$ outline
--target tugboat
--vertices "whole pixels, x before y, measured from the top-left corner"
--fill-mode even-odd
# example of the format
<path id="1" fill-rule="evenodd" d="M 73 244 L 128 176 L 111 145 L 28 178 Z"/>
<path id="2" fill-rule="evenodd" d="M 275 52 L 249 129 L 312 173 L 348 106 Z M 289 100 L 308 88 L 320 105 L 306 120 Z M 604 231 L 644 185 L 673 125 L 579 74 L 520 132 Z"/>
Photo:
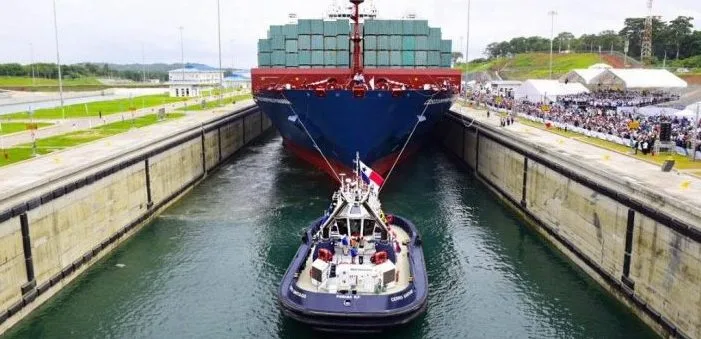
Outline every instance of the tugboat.
<path id="1" fill-rule="evenodd" d="M 286 315 L 321 331 L 340 332 L 379 332 L 385 329 L 406 324 L 424 312 L 427 305 L 428 285 L 421 238 L 415 226 L 407 219 L 394 215 L 384 215 L 378 197 L 383 178 L 356 158 L 356 169 L 353 177 L 347 179 L 344 174 L 340 174 L 340 189 L 333 194 L 331 203 L 324 216 L 312 223 L 303 236 L 301 245 L 282 280 L 278 296 L 281 307 Z"/>

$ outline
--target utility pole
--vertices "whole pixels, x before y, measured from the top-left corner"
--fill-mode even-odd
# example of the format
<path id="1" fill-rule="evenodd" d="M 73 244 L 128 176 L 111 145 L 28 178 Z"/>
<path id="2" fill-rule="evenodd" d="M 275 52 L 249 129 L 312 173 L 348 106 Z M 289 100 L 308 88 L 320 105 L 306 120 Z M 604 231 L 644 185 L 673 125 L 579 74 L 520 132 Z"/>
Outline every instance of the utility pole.
<path id="1" fill-rule="evenodd" d="M 219 87 L 220 91 L 219 96 L 219 101 L 218 105 L 221 106 L 222 102 L 223 94 L 223 77 L 222 64 L 221 45 L 221 41 L 220 8 L 220 0 L 217 0 L 217 17 L 218 39 L 218 45 L 219 67 Z"/>
<path id="2" fill-rule="evenodd" d="M 62 119 L 65 120 L 65 111 L 63 93 L 62 75 L 61 68 L 59 48 L 58 31 L 57 25 L 56 4 L 56 0 L 53 0 L 53 14 L 54 18 L 55 38 L 56 50 L 58 73 L 59 93 L 60 99 L 60 103 L 62 114 Z"/>
<path id="3" fill-rule="evenodd" d="M 144 47 L 144 46 L 143 42 L 141 47 L 142 61 L 142 82 L 146 83 L 146 71 Z"/>
<path id="4" fill-rule="evenodd" d="M 551 16 L 551 31 L 550 52 L 549 73 L 550 77 L 548 78 L 552 79 L 553 74 L 552 70 L 553 60 L 553 51 L 554 31 L 554 19 L 557 14 L 556 10 L 552 10 L 547 13 Z"/>

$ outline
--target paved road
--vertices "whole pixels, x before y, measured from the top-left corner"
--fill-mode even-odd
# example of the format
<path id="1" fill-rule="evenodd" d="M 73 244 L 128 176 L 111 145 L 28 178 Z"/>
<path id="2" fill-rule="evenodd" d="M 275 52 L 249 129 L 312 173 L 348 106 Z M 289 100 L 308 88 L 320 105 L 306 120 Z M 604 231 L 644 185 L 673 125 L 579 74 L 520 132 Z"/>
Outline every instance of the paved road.
<path id="1" fill-rule="evenodd" d="M 56 123 L 54 125 L 36 130 L 37 138 L 43 138 L 87 129 L 104 124 L 124 120 L 128 120 L 132 118 L 132 112 L 122 112 L 103 116 L 102 120 L 96 117 L 90 118 L 83 118 L 67 119 L 66 121 L 56 120 L 49 120 L 43 119 L 34 121 L 44 121 Z M 21 144 L 32 143 L 32 136 L 30 131 L 26 131 L 0 136 L 2 140 L 1 144 L 6 148 Z M 156 106 L 135 111 L 133 116 L 138 117 L 150 114 L 154 114 L 160 108 L 165 107 L 167 112 L 176 112 L 183 113 L 183 111 L 176 111 L 177 108 L 183 107 L 183 103 L 171 103 L 164 105 Z M 202 98 L 197 98 L 187 101 L 187 105 L 193 105 L 201 102 Z M 25 120 L 12 120 L 15 121 L 30 122 Z M 232 95 L 228 93 L 225 98 Z"/>

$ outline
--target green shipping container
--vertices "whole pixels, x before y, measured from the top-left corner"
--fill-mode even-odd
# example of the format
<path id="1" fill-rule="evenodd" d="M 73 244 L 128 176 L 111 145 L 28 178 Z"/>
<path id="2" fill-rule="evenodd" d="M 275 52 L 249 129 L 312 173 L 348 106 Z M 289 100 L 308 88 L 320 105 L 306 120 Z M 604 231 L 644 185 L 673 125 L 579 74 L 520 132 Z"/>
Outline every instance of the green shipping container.
<path id="1" fill-rule="evenodd" d="M 429 36 L 428 39 L 428 50 L 437 51 L 439 51 L 440 53 L 441 45 L 441 40 L 440 36 Z"/>
<path id="2" fill-rule="evenodd" d="M 301 51 L 298 53 L 299 61 L 299 65 L 311 65 L 311 58 L 312 52 L 310 51 Z"/>
<path id="3" fill-rule="evenodd" d="M 451 67 L 451 54 L 449 53 L 441 53 L 441 58 L 440 67 Z"/>
<path id="4" fill-rule="evenodd" d="M 299 36 L 300 35 L 310 35 L 312 34 L 311 27 L 311 20 L 307 19 L 302 19 L 298 20 L 297 28 Z"/>
<path id="5" fill-rule="evenodd" d="M 400 48 L 404 51 L 412 51 L 416 50 L 416 37 L 414 36 L 410 36 L 406 35 L 402 37 L 402 48 Z"/>
<path id="6" fill-rule="evenodd" d="M 323 22 L 324 26 L 324 30 L 323 35 L 326 36 L 336 36 L 337 34 L 337 25 L 335 21 L 325 21 Z"/>
<path id="7" fill-rule="evenodd" d="M 364 37 L 364 46 L 365 50 L 377 50 L 377 36 L 373 35 L 368 35 Z"/>
<path id="8" fill-rule="evenodd" d="M 312 51 L 311 54 L 311 64 L 316 66 L 325 64 L 324 63 L 324 52 L 320 50 L 318 51 Z"/>
<path id="9" fill-rule="evenodd" d="M 386 50 L 384 51 L 390 50 L 390 48 L 389 35 L 379 35 L 381 36 L 377 36 L 377 50 Z"/>
<path id="10" fill-rule="evenodd" d="M 373 35 L 377 34 L 377 21 L 375 20 L 366 20 L 364 23 L 364 32 L 362 33 L 369 35 Z"/>
<path id="11" fill-rule="evenodd" d="M 415 52 L 413 51 L 402 51 L 402 66 L 412 66 L 412 68 L 415 64 Z"/>
<path id="12" fill-rule="evenodd" d="M 452 40 L 441 40 L 441 53 L 446 53 L 450 54 L 452 51 Z"/>
<path id="13" fill-rule="evenodd" d="M 402 36 L 400 35 L 393 35 L 389 37 L 389 49 L 393 51 L 401 51 L 402 49 Z"/>
<path id="14" fill-rule="evenodd" d="M 428 54 L 428 65 L 436 67 L 440 65 L 440 52 L 438 51 L 429 51 Z"/>
<path id="15" fill-rule="evenodd" d="M 281 25 L 274 25 L 270 26 L 268 37 L 270 38 L 276 36 L 283 36 L 283 26 Z"/>
<path id="16" fill-rule="evenodd" d="M 348 36 L 346 35 L 340 35 L 336 37 L 337 41 L 337 49 L 340 50 L 348 51 L 350 48 L 350 41 Z"/>
<path id="17" fill-rule="evenodd" d="M 427 51 L 416 51 L 415 54 L 415 65 L 418 66 L 424 66 L 424 67 L 428 65 L 428 60 Z"/>
<path id="18" fill-rule="evenodd" d="M 298 44 L 298 50 L 311 50 L 311 35 L 299 35 Z"/>
<path id="19" fill-rule="evenodd" d="M 315 19 L 314 20 L 310 20 L 311 30 L 311 34 L 314 35 L 323 35 L 324 31 L 324 24 L 323 20 L 319 20 Z"/>
<path id="20" fill-rule="evenodd" d="M 390 20 L 390 32 L 389 34 L 395 35 L 399 35 L 403 34 L 403 21 L 399 20 Z"/>
<path id="21" fill-rule="evenodd" d="M 338 51 L 336 54 L 336 62 L 337 66 L 342 67 L 349 67 L 350 63 L 350 53 L 347 51 Z"/>
<path id="22" fill-rule="evenodd" d="M 390 35 L 392 30 L 391 26 L 392 28 L 391 20 L 380 20 L 378 29 L 379 27 L 378 35 Z"/>
<path id="23" fill-rule="evenodd" d="M 299 58 L 297 53 L 287 53 L 286 56 L 286 61 L 285 66 L 288 67 L 298 67 L 299 65 Z"/>
<path id="24" fill-rule="evenodd" d="M 377 52 L 373 51 L 365 51 L 364 56 L 364 65 L 367 66 L 376 66 L 377 64 Z"/>
<path id="25" fill-rule="evenodd" d="M 286 24 L 284 27 L 284 34 L 286 39 L 297 39 L 298 32 L 296 24 Z"/>
<path id="26" fill-rule="evenodd" d="M 261 67 L 270 67 L 271 65 L 271 53 L 258 53 L 258 66 Z"/>
<path id="27" fill-rule="evenodd" d="M 268 53 L 272 52 L 271 43 L 269 39 L 259 39 L 258 44 L 258 52 L 261 53 Z"/>
<path id="28" fill-rule="evenodd" d="M 312 35 L 311 38 L 311 49 L 314 50 L 323 50 L 324 48 L 324 39 L 323 35 Z"/>
<path id="29" fill-rule="evenodd" d="M 324 65 L 329 66 L 335 66 L 336 64 L 336 51 L 324 51 Z"/>
<path id="30" fill-rule="evenodd" d="M 402 55 L 400 51 L 391 51 L 390 54 L 390 65 L 393 66 L 401 66 L 402 62 Z"/>
<path id="31" fill-rule="evenodd" d="M 286 40 L 286 47 L 285 49 L 286 53 L 297 53 L 298 51 L 298 45 L 297 40 Z"/>
<path id="32" fill-rule="evenodd" d="M 276 35 L 271 38 L 271 49 L 274 50 L 281 50 L 279 51 L 285 50 L 285 41 L 284 36 L 280 35 Z"/>
<path id="33" fill-rule="evenodd" d="M 416 50 L 424 50 L 424 51 L 429 49 L 428 46 L 428 37 L 426 36 L 417 36 L 416 39 Z"/>
<path id="34" fill-rule="evenodd" d="M 340 19 L 336 21 L 337 29 L 337 35 L 349 35 L 350 29 L 350 24 L 348 20 Z"/>
<path id="35" fill-rule="evenodd" d="M 285 53 L 284 51 L 273 51 L 271 57 L 271 65 L 276 66 L 284 66 L 286 62 L 286 58 Z"/>
<path id="36" fill-rule="evenodd" d="M 441 28 L 429 28 L 429 32 L 428 36 L 432 37 L 436 37 L 440 39 L 441 37 Z"/>
<path id="37" fill-rule="evenodd" d="M 333 37 L 324 36 L 324 50 L 336 50 L 337 48 L 337 40 L 335 36 Z"/>
<path id="38" fill-rule="evenodd" d="M 425 36 L 429 35 L 429 28 L 427 20 L 415 20 L 414 23 L 414 34 L 417 35 L 425 35 Z"/>
<path id="39" fill-rule="evenodd" d="M 414 35 L 414 20 L 402 20 L 402 34 L 407 35 Z"/>
<path id="40" fill-rule="evenodd" d="M 390 52 L 388 51 L 378 51 L 377 54 L 377 62 L 378 66 L 389 66 L 390 64 Z"/>

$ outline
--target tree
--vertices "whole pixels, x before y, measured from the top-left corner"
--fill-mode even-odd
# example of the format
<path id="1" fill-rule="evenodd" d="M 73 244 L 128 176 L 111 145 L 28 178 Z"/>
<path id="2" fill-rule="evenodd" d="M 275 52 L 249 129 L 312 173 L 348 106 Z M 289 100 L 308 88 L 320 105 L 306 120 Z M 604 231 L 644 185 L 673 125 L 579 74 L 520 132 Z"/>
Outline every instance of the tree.
<path id="1" fill-rule="evenodd" d="M 463 58 L 463 54 L 460 52 L 452 52 L 451 55 L 452 63 L 454 64 L 456 63 L 458 59 Z"/>
<path id="2" fill-rule="evenodd" d="M 681 44 L 684 40 L 692 34 L 693 23 L 692 23 L 693 17 L 684 16 L 680 16 L 675 19 L 669 22 L 667 29 L 668 35 L 670 37 L 673 44 L 676 48 L 676 54 L 675 59 L 679 59 Z"/>
<path id="3" fill-rule="evenodd" d="M 598 38 L 598 46 L 602 46 L 602 49 L 608 50 L 609 48 L 612 50 L 618 46 L 622 46 L 623 42 L 622 38 L 613 30 L 606 30 L 599 33 Z"/>
<path id="4" fill-rule="evenodd" d="M 554 44 L 555 43 L 556 43 L 558 47 L 558 52 L 562 52 L 562 45 L 565 44 L 565 48 L 568 49 L 570 48 L 566 45 L 570 42 L 575 39 L 574 35 L 572 33 L 568 32 L 560 32 L 555 38 Z"/>

